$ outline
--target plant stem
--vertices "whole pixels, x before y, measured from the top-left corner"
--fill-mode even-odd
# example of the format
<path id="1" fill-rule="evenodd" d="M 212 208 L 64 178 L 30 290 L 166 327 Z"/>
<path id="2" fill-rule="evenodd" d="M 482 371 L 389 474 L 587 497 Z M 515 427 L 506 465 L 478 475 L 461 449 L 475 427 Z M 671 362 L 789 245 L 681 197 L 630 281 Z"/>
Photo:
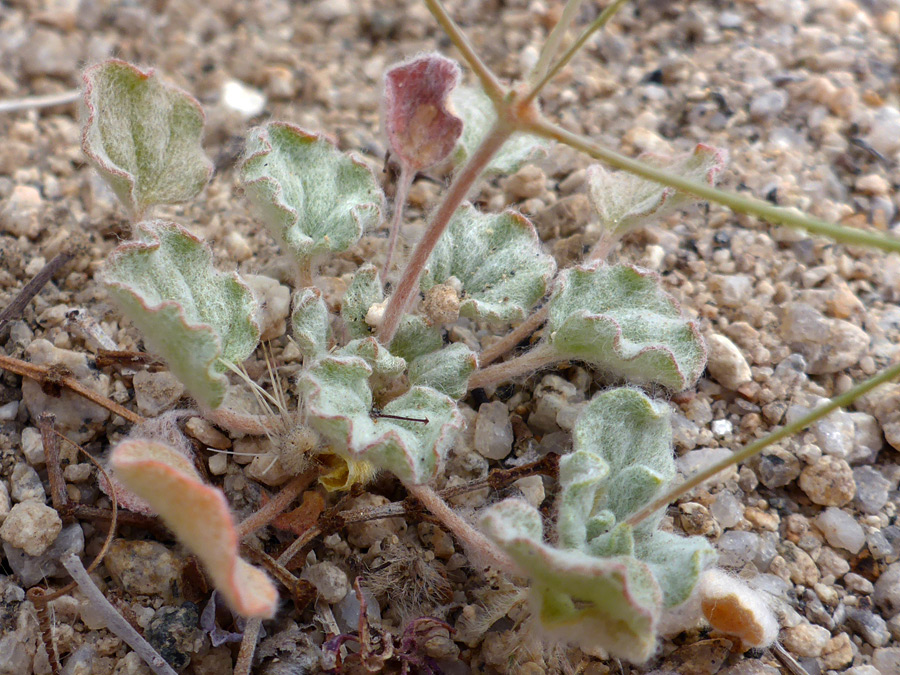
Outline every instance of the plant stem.
<path id="1" fill-rule="evenodd" d="M 876 387 L 900 376 L 900 361 L 875 376 L 859 384 L 825 404 L 818 407 L 799 419 L 749 444 L 731 456 L 697 473 L 684 482 L 668 491 L 631 516 L 627 521 L 628 525 L 635 526 L 647 517 L 658 510 L 665 507 L 721 471 L 746 460 L 776 442 L 799 432 L 838 408 L 847 406 Z"/>
<path id="2" fill-rule="evenodd" d="M 313 260 L 309 256 L 298 261 L 298 280 L 301 288 L 309 288 L 314 286 L 313 277 Z"/>
<path id="3" fill-rule="evenodd" d="M 382 282 L 386 279 L 389 271 L 396 245 L 403 215 L 411 186 L 416 172 L 404 165 L 401 170 L 394 199 L 394 207 L 390 229 L 390 233 L 388 249 L 385 263 L 382 272 Z"/>
<path id="4" fill-rule="evenodd" d="M 554 64 L 529 91 L 522 101 L 526 103 L 533 101 L 548 82 L 552 80 L 556 75 L 581 49 L 594 32 L 604 27 L 613 16 L 618 12 L 627 0 L 616 0 L 607 6 L 595 20 L 583 31 L 572 45 L 568 48 L 559 61 Z"/>
<path id="5" fill-rule="evenodd" d="M 447 12 L 440 0 L 425 0 L 425 4 L 447 36 L 460 52 L 469 66 L 478 78 L 484 91 L 495 103 L 503 99 L 506 94 L 505 89 L 496 76 L 484 63 L 475 51 L 467 37 Z"/>
<path id="6" fill-rule="evenodd" d="M 568 28 L 573 21 L 584 0 L 568 0 L 559 19 L 549 35 L 543 46 L 538 60 L 529 76 L 529 80 L 533 82 L 543 78 L 550 66 L 551 61 L 555 57 L 560 44 Z"/>
<path id="7" fill-rule="evenodd" d="M 465 547 L 470 559 L 485 566 L 493 566 L 510 574 L 518 576 L 522 574 L 515 562 L 484 535 L 458 514 L 430 487 L 426 485 L 405 484 L 406 489 L 417 499 L 453 533 Z"/>
<path id="8" fill-rule="evenodd" d="M 131 647 L 150 668 L 156 675 L 176 675 L 176 673 L 145 639 L 119 614 L 92 580 L 82 564 L 77 554 L 72 554 L 61 557 L 60 562 L 76 582 L 81 591 L 87 598 L 95 610 L 101 614 L 108 630 L 118 637 Z"/>
<path id="9" fill-rule="evenodd" d="M 527 352 L 508 361 L 496 364 L 482 370 L 477 371 L 470 377 L 468 385 L 469 390 L 492 386 L 535 371 L 547 366 L 558 360 L 554 350 L 545 344 L 541 344 Z"/>
<path id="10" fill-rule="evenodd" d="M 72 90 L 55 94 L 40 95 L 0 101 L 0 113 L 13 112 L 70 104 L 78 101 L 81 97 L 81 90 Z"/>
<path id="11" fill-rule="evenodd" d="M 546 321 L 550 306 L 546 304 L 532 314 L 500 340 L 480 352 L 478 356 L 479 367 L 483 368 L 512 349 L 517 345 L 536 331 Z"/>
<path id="12" fill-rule="evenodd" d="M 377 336 L 380 342 L 386 345 L 390 343 L 413 296 L 417 291 L 420 278 L 428 259 L 452 217 L 465 198 L 472 186 L 494 155 L 514 131 L 512 127 L 498 119 L 498 122 L 486 136 L 460 172 L 455 176 L 434 216 L 428 229 L 416 247 L 386 308 L 383 321 Z"/>
<path id="13" fill-rule="evenodd" d="M 38 294 L 59 269 L 71 260 L 75 256 L 70 252 L 62 252 L 49 261 L 21 290 L 13 300 L 0 314 L 0 331 L 7 322 L 20 318 L 31 299 Z"/>
<path id="14" fill-rule="evenodd" d="M 808 216 L 793 210 L 774 206 L 764 201 L 719 190 L 706 184 L 684 178 L 628 157 L 595 143 L 589 139 L 568 131 L 543 119 L 523 122 L 524 128 L 531 133 L 563 143 L 619 169 L 625 170 L 658 183 L 670 186 L 703 199 L 721 204 L 736 212 L 752 215 L 773 223 L 806 230 L 812 234 L 825 236 L 843 244 L 876 248 L 889 252 L 900 252 L 900 239 L 879 234 L 841 226 Z"/>
<path id="15" fill-rule="evenodd" d="M 236 527 L 238 538 L 241 539 L 269 524 L 275 518 L 287 509 L 294 500 L 316 479 L 321 469 L 317 466 L 291 479 L 277 494 L 277 495 L 251 515 L 239 523 Z"/>
<path id="16" fill-rule="evenodd" d="M 250 675 L 255 651 L 262 625 L 262 619 L 255 618 L 247 621 L 245 627 L 237 659 L 233 671 L 233 675 Z"/>
<path id="17" fill-rule="evenodd" d="M 69 375 L 61 375 L 44 366 L 34 364 L 0 354 L 0 368 L 35 381 L 45 390 L 56 388 L 63 386 L 86 399 L 135 424 L 145 422 L 145 418 L 86 387 Z"/>

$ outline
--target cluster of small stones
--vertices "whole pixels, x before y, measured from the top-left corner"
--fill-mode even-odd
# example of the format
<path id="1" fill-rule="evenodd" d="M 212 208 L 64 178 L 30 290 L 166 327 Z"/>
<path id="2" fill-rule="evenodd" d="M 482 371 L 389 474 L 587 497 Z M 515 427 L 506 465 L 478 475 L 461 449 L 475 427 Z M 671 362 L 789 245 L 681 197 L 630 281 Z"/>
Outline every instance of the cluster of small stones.
<path id="1" fill-rule="evenodd" d="M 900 14 L 887 3 L 756 0 L 724 9 L 710 3 L 644 3 L 639 17 L 626 9 L 547 92 L 546 112 L 624 152 L 686 150 L 699 140 L 728 148 L 732 158 L 725 184 L 832 220 L 891 229 L 900 208 L 900 100 L 889 82 L 897 67 Z M 263 330 L 287 380 L 301 356 L 284 336 L 292 269 L 236 196 L 233 162 L 248 124 L 271 115 L 330 132 L 380 170 L 384 151 L 379 119 L 379 83 L 386 65 L 444 43 L 421 2 L 388 0 L 171 4 L 164 9 L 84 1 L 15 3 L 0 20 L 0 98 L 63 91 L 78 85 L 78 65 L 112 54 L 157 67 L 203 100 L 209 119 L 206 143 L 221 170 L 196 205 L 161 211 L 212 241 L 218 257 L 248 274 L 265 307 Z M 673 398 L 680 471 L 687 474 L 796 417 L 896 358 L 900 319 L 900 259 L 851 250 L 714 209 L 676 217 L 630 236 L 614 257 L 660 271 L 667 287 L 702 324 L 710 347 L 709 371 L 696 390 Z M 900 671 L 900 460 L 900 385 L 890 386 L 695 491 L 671 510 L 666 526 L 707 537 L 719 548 L 721 564 L 746 578 L 778 608 L 784 646 L 810 674 L 883 675 Z M 139 349 L 139 335 L 120 321 L 91 279 L 126 227 L 114 198 L 82 161 L 75 107 L 0 117 L 0 308 L 52 257 L 65 249 L 77 255 L 0 337 L 4 353 L 48 365 L 63 364 L 85 385 L 149 417 L 187 404 L 180 384 L 166 371 L 95 368 L 97 348 Z M 327 631 L 354 631 L 360 607 L 350 583 L 363 574 L 370 621 L 396 633 L 402 621 L 421 614 L 441 615 L 458 629 L 458 642 L 437 634 L 424 648 L 449 672 L 505 671 L 511 649 L 522 654 L 519 673 L 553 672 L 563 658 L 595 675 L 619 671 L 614 664 L 574 651 L 549 654 L 524 649 L 515 628 L 524 613 L 507 581 L 473 575 L 454 540 L 434 525 L 392 519 L 358 524 L 322 540 L 301 574 L 320 591 L 318 609 L 280 615 L 259 647 L 260 673 L 287 663 L 308 668 Z M 62 431 L 97 456 L 128 431 L 125 422 L 73 396 L 56 400 L 4 373 L 0 377 L 0 673 L 50 672 L 23 590 L 46 579 L 61 584 L 66 575 L 56 561 L 67 552 L 95 553 L 105 532 L 90 522 L 63 526 L 50 506 L 37 414 L 52 410 Z M 469 425 L 456 444 L 439 487 L 454 486 L 568 447 L 578 410 L 606 380 L 574 364 L 491 392 L 475 392 L 461 407 Z M 132 618 L 171 660 L 202 673 L 230 673 L 230 646 L 213 646 L 183 575 L 184 551 L 134 535 L 117 539 L 100 572 Z M 513 203 L 533 220 L 561 266 L 575 262 L 597 235 L 585 190 L 586 159 L 561 148 L 472 196 L 492 211 Z M 268 439 L 231 439 L 198 417 L 185 424 L 240 517 L 251 512 L 261 495 L 289 479 Z M 488 61 L 507 77 L 526 71 L 558 9 L 553 2 L 508 2 L 496 21 L 485 22 L 481 3 L 448 3 Z M 56 645 L 71 672 L 139 673 L 142 667 L 76 593 L 54 603 Z M 665 673 L 776 674 L 771 656 L 737 658 L 720 642 L 689 640 L 686 648 L 664 641 L 656 668 Z M 358 263 L 384 251 L 383 233 L 368 233 L 354 250 L 331 261 L 316 281 L 331 306 L 338 304 Z M 93 469 L 65 443 L 62 457 L 68 497 L 82 503 L 108 507 Z M 415 239 L 440 192 L 439 184 L 421 179 L 413 186 L 406 238 Z M 477 350 L 496 340 L 494 328 L 462 322 L 447 335 Z M 389 481 L 379 480 L 350 507 L 377 506 L 404 495 Z M 511 488 L 537 507 L 553 494 L 541 478 L 526 478 Z M 471 512 L 493 499 L 486 490 L 460 496 L 453 505 Z M 492 618 L 478 635 L 464 629 L 486 616 Z M 251 376 L 263 378 L 264 362 L 247 363 Z M 414 599 L 409 605 L 389 601 L 397 594 Z"/>

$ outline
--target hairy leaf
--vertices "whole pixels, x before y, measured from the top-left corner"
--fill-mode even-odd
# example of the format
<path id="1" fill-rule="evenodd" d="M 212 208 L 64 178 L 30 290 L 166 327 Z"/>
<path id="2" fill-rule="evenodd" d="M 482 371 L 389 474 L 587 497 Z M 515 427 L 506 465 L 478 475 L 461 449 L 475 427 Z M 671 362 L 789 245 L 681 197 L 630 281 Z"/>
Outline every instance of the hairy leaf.
<path id="1" fill-rule="evenodd" d="M 478 366 L 477 356 L 468 347 L 461 343 L 454 343 L 444 348 L 416 358 L 410 365 L 409 372 L 409 380 L 412 385 L 428 386 L 455 399 L 462 399 L 466 394 L 469 377 Z"/>
<path id="2" fill-rule="evenodd" d="M 380 222 L 383 204 L 383 195 L 373 174 L 358 158 L 342 153 L 322 135 L 316 135 L 284 122 L 271 122 L 250 131 L 240 175 L 247 194 L 274 236 L 298 259 L 307 260 L 319 254 L 345 250 L 358 241 L 364 229 Z"/>
<path id="3" fill-rule="evenodd" d="M 374 371 L 364 359 L 354 356 L 329 356 L 321 359 L 302 375 L 298 384 L 305 397 L 305 410 L 309 424 L 331 442 L 333 450 L 352 460 L 366 460 L 382 470 L 388 470 L 405 482 L 422 483 L 431 479 L 439 468 L 457 430 L 462 425 L 462 418 L 452 399 L 428 387 L 415 386 L 403 395 L 392 401 L 380 412 L 391 417 L 380 416 L 372 409 L 373 401 L 368 379 Z"/>
<path id="4" fill-rule="evenodd" d="M 461 164 L 472 155 L 496 122 L 496 111 L 490 99 L 481 89 L 470 87 L 457 87 L 450 95 L 450 111 L 463 120 L 463 130 L 454 153 L 454 162 Z M 539 158 L 545 154 L 549 141 L 533 135 L 516 132 L 501 148 L 491 160 L 485 170 L 488 174 L 512 174 L 525 163 Z"/>
<path id="5" fill-rule="evenodd" d="M 404 315 L 396 334 L 389 347 L 392 353 L 403 358 L 409 363 L 424 355 L 429 354 L 441 348 L 443 341 L 440 329 L 429 325 L 418 315 Z"/>
<path id="6" fill-rule="evenodd" d="M 377 268 L 370 263 L 366 263 L 358 269 L 343 298 L 341 309 L 341 315 L 345 322 L 351 337 L 356 338 L 362 338 L 371 335 L 373 329 L 366 321 L 366 316 L 373 304 L 381 302 L 384 296 Z"/>
<path id="7" fill-rule="evenodd" d="M 295 293 L 293 300 L 292 317 L 293 337 L 302 355 L 307 359 L 314 358 L 327 351 L 329 334 L 329 313 L 319 290 L 314 288 L 304 288 Z"/>
<path id="8" fill-rule="evenodd" d="M 660 215 L 696 200 L 693 196 L 624 171 L 610 172 L 600 164 L 589 166 L 587 172 L 590 198 L 600 218 L 600 224 L 603 229 L 620 235 L 635 227 L 645 224 L 649 218 Z M 668 157 L 645 153 L 638 158 L 646 163 L 661 168 L 681 177 L 707 183 L 712 187 L 724 169 L 727 158 L 726 152 L 704 144 L 698 144 L 693 152 L 675 157 Z"/>
<path id="9" fill-rule="evenodd" d="M 218 407 L 224 399 L 227 383 L 223 361 L 236 364 L 250 356 L 259 341 L 259 327 L 254 317 L 257 307 L 251 291 L 238 275 L 218 272 L 213 266 L 211 249 L 199 239 L 177 224 L 160 221 L 148 221 L 136 225 L 135 240 L 121 245 L 109 256 L 100 279 L 126 315 L 141 331 L 148 345 L 165 360 L 172 371 L 199 402 L 211 408 Z"/>
<path id="10" fill-rule="evenodd" d="M 686 319 L 676 301 L 661 289 L 658 275 L 629 265 L 596 265 L 563 270 L 549 304 L 548 344 L 560 358 L 578 359 L 635 383 L 658 383 L 678 392 L 693 385 L 703 371 L 706 361 L 706 348 L 696 322 Z"/>
<path id="11" fill-rule="evenodd" d="M 386 72 L 384 93 L 385 111 L 385 128 L 392 151 L 405 166 L 415 172 L 431 167 L 446 158 L 454 148 L 463 128 L 463 122 L 447 110 L 447 97 L 459 81 L 460 67 L 453 61 L 438 54 L 425 54 L 405 63 L 393 67 Z"/>
<path id="12" fill-rule="evenodd" d="M 542 252 L 539 239 L 533 225 L 524 217 L 513 211 L 506 211 L 500 214 L 482 214 L 467 203 L 456 212 L 429 259 L 420 284 L 425 291 L 453 277 L 463 284 L 460 311 L 461 316 L 499 322 L 506 322 L 524 319 L 530 308 L 542 298 L 556 269 L 554 258 Z"/>
<path id="13" fill-rule="evenodd" d="M 153 205 L 185 202 L 196 196 L 209 180 L 214 168 L 200 145 L 205 116 L 199 103 L 189 94 L 160 80 L 153 69 L 143 71 L 123 61 L 110 59 L 88 69 L 84 74 L 84 100 L 87 116 L 82 135 L 82 148 L 89 160 L 114 191 L 133 219 L 137 220 Z"/>
<path id="14" fill-rule="evenodd" d="M 276 589 L 265 573 L 242 560 L 238 555 L 239 540 L 226 498 L 222 491 L 204 483 L 188 459 L 165 444 L 145 440 L 123 441 L 113 450 L 110 461 L 118 480 L 149 503 L 183 544 L 202 561 L 216 587 L 234 611 L 246 617 L 271 618 L 276 613 L 278 596 Z"/>

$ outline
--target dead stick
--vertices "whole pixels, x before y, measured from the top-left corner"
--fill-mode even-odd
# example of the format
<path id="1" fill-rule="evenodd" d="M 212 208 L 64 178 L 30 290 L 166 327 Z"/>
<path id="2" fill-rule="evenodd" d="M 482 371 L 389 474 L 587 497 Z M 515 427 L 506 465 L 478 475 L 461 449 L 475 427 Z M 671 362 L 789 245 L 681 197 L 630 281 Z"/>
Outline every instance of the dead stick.
<path id="1" fill-rule="evenodd" d="M 261 619 L 255 618 L 247 621 L 244 631 L 236 663 L 233 671 L 233 675 L 250 675 L 254 655 L 262 623 Z"/>
<path id="2" fill-rule="evenodd" d="M 479 367 L 485 367 L 512 349 L 535 332 L 547 319 L 549 312 L 549 305 L 545 305 L 537 310 L 509 333 L 494 344 L 486 348 L 479 353 L 478 358 Z"/>
<path id="3" fill-rule="evenodd" d="M 21 290 L 13 300 L 0 314 L 0 330 L 9 321 L 17 320 L 21 317 L 26 307 L 33 297 L 37 295 L 46 284 L 55 274 L 59 269 L 72 259 L 73 255 L 71 252 L 62 252 L 50 260 Z"/>
<path id="4" fill-rule="evenodd" d="M 59 437 L 54 430 L 55 416 L 49 412 L 43 412 L 39 417 L 39 425 L 49 480 L 53 507 L 64 519 L 68 514 L 69 500 L 65 485 L 65 481 L 60 464 L 60 450 Z"/>
<path id="5" fill-rule="evenodd" d="M 11 357 L 0 354 L 0 367 L 15 374 L 34 380 L 44 388 L 48 386 L 63 386 L 86 399 L 135 424 L 143 423 L 145 418 L 86 387 L 69 375 L 59 375 L 52 372 L 50 368 L 33 364 Z"/>

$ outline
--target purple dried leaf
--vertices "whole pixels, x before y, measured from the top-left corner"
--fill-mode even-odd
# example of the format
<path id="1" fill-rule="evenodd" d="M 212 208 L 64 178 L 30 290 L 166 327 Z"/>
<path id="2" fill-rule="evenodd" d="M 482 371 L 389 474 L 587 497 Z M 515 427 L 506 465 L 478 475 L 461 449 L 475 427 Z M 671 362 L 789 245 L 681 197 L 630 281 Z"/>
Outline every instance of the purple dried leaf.
<path id="1" fill-rule="evenodd" d="M 448 96 L 458 83 L 460 72 L 459 66 L 453 61 L 437 54 L 426 54 L 390 69 L 385 76 L 384 103 L 385 127 L 392 151 L 407 168 L 415 172 L 433 166 L 450 155 L 463 129 L 463 122 L 447 109 Z"/>

